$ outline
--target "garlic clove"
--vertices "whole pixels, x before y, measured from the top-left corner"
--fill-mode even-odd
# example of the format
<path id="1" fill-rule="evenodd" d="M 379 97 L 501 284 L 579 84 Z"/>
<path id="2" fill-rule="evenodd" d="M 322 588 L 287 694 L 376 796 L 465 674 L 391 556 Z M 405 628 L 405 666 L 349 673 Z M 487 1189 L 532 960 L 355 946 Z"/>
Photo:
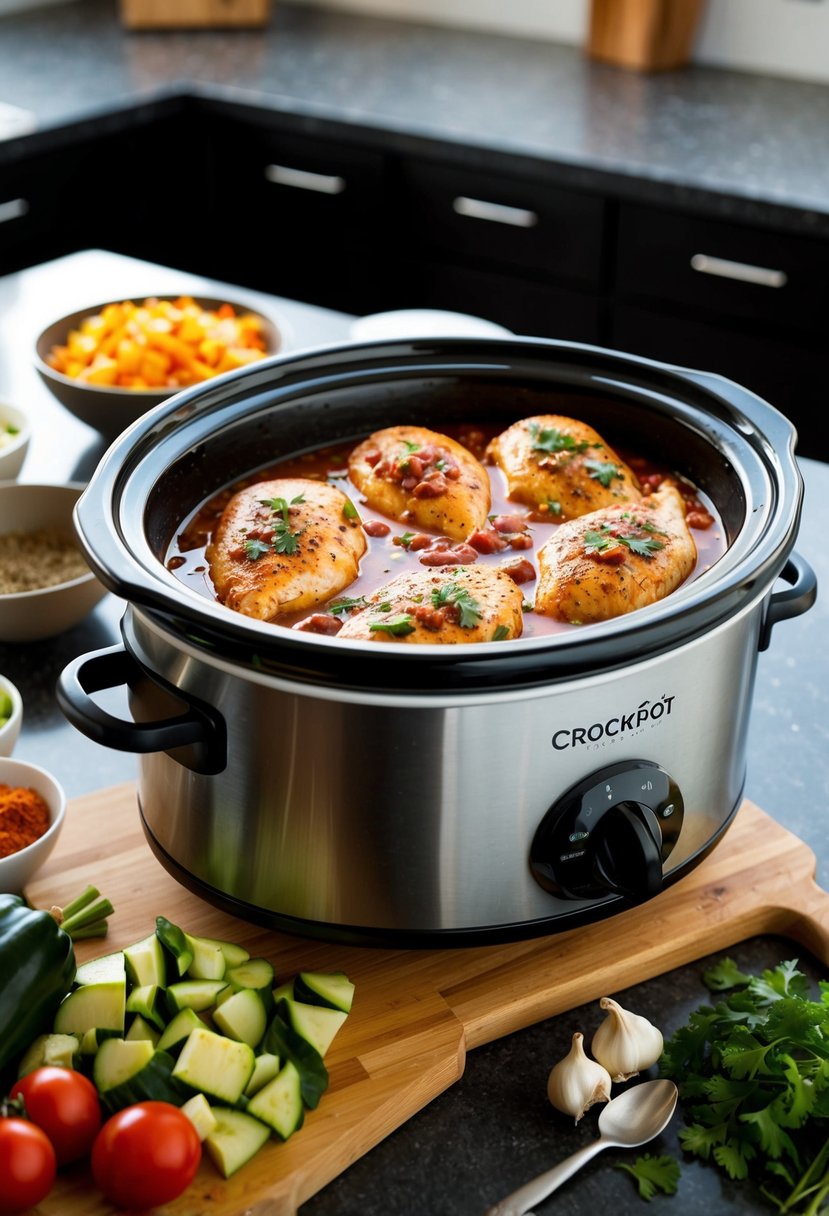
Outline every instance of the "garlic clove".
<path id="1" fill-rule="evenodd" d="M 583 1035 L 576 1031 L 572 1037 L 570 1052 L 553 1067 L 549 1075 L 547 1089 L 548 1097 L 552 1105 L 562 1112 L 573 1116 L 576 1124 L 588 1108 L 597 1102 L 606 1102 L 610 1099 L 611 1079 L 606 1069 L 586 1055 L 583 1048 Z"/>
<path id="2" fill-rule="evenodd" d="M 627 1011 L 610 998 L 605 997 L 600 1000 L 600 1007 L 607 1012 L 607 1016 L 595 1032 L 591 1045 L 592 1054 L 608 1071 L 614 1082 L 626 1081 L 657 1061 L 663 1052 L 663 1037 L 660 1031 L 645 1017 Z"/>

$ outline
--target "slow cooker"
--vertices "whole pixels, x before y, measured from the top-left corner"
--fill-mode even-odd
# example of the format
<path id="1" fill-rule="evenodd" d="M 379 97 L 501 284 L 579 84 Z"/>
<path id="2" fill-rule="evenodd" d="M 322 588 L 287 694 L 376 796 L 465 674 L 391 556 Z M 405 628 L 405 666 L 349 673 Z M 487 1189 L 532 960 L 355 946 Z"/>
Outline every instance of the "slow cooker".
<path id="1" fill-rule="evenodd" d="M 774 408 L 730 381 L 602 349 L 539 339 L 458 338 L 385 342 L 320 349 L 262 363 L 180 394 L 143 417 L 113 443 L 76 506 L 76 526 L 84 552 L 99 578 L 127 603 L 120 645 L 80 657 L 63 671 L 57 692 L 64 712 L 81 731 L 105 745 L 139 753 L 138 798 L 144 829 L 157 858 L 185 885 L 233 914 L 290 931 L 339 940 L 417 945 L 476 943 L 527 937 L 594 920 L 651 897 L 695 866 L 721 837 L 741 803 L 746 773 L 746 738 L 757 659 L 776 623 L 805 612 L 815 599 L 815 575 L 794 551 L 802 493 L 792 425 Z M 412 421 L 436 429 L 467 420 L 498 427 L 539 412 L 571 415 L 593 425 L 606 440 L 670 464 L 714 501 L 727 535 L 727 550 L 705 573 L 647 608 L 554 636 L 470 645 L 385 646 L 300 632 L 242 616 L 182 585 L 163 558 L 185 515 L 219 489 L 281 457 L 363 437 L 381 427 Z M 127 694 L 128 710 L 108 710 L 95 694 L 112 688 Z"/>

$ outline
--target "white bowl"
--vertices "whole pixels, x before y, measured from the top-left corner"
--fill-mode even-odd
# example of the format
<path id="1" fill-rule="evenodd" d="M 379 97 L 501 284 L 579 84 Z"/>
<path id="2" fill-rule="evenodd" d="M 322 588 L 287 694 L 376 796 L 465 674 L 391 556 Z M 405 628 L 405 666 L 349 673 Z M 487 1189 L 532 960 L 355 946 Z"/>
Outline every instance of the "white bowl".
<path id="1" fill-rule="evenodd" d="M 23 716 L 22 699 L 18 690 L 14 684 L 4 676 L 0 675 L 0 757 L 7 757 L 11 755 L 19 735 Z M 11 712 L 4 722 L 2 712 L 7 697 L 11 704 Z"/>
<path id="2" fill-rule="evenodd" d="M 64 820 L 66 808 L 66 799 L 63 789 L 52 775 L 37 765 L 8 758 L 0 758 L 0 783 L 15 788 L 21 787 L 33 789 L 43 798 L 49 807 L 51 823 L 45 834 L 28 846 L 6 857 L 0 858 L 0 893 L 16 893 L 20 892 L 46 860 L 54 848 Z"/>
<path id="3" fill-rule="evenodd" d="M 27 418 L 19 409 L 0 401 L 0 480 L 12 480 L 17 477 L 23 464 L 29 446 L 30 430 Z"/>
<path id="4" fill-rule="evenodd" d="M 405 309 L 372 314 L 356 319 L 350 327 L 350 337 L 356 341 L 445 336 L 451 337 L 470 336 L 510 336 L 510 331 L 499 324 L 479 317 L 445 310 L 423 309 Z"/>
<path id="5" fill-rule="evenodd" d="M 79 623 L 103 596 L 107 590 L 89 570 L 80 576 L 59 584 L 34 590 L 0 594 L 0 642 L 33 641 L 57 635 Z M 7 481 L 0 483 L 0 535 L 12 532 L 26 533 L 53 527 L 68 538 L 75 538 L 72 519 L 74 506 L 84 487 L 80 482 L 57 485 L 32 484 Z"/>

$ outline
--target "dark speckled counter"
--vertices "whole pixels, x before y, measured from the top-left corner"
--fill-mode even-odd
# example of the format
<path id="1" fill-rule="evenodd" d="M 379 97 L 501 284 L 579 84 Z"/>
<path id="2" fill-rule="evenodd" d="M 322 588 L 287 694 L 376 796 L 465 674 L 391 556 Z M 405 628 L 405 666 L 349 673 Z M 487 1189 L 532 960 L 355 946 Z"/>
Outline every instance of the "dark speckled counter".
<path id="1" fill-rule="evenodd" d="M 270 25 L 261 31 L 129 32 L 118 24 L 114 0 L 80 0 L 0 18 L 0 99 L 32 113 L 41 139 L 76 121 L 111 125 L 113 111 L 138 106 L 159 106 L 188 93 L 269 108 L 303 117 L 309 123 L 332 121 L 351 123 L 386 147 L 427 151 L 435 142 L 456 144 L 452 154 L 473 165 L 493 156 L 553 164 L 562 183 L 612 191 L 622 197 L 678 203 L 713 215 L 829 235 L 829 86 L 700 67 L 646 76 L 591 62 L 576 48 L 533 40 L 399 22 L 275 3 Z M 16 155 L 20 140 L 0 144 L 0 160 Z"/>

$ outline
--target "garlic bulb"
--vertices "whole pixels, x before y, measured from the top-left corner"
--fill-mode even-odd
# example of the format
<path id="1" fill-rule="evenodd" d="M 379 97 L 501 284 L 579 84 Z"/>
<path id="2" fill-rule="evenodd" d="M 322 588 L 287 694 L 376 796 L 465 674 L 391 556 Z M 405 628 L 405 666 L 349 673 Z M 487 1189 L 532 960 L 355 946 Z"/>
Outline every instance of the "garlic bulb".
<path id="1" fill-rule="evenodd" d="M 644 1017 L 625 1010 L 610 998 L 605 997 L 600 1000 L 600 1007 L 608 1013 L 594 1035 L 591 1045 L 592 1054 L 609 1072 L 614 1082 L 625 1081 L 658 1060 L 663 1051 L 663 1037 L 660 1031 Z"/>
<path id="2" fill-rule="evenodd" d="M 606 1069 L 586 1055 L 583 1048 L 583 1035 L 576 1031 L 572 1037 L 571 1049 L 567 1055 L 554 1066 L 549 1075 L 547 1089 L 548 1096 L 552 1105 L 562 1112 L 572 1115 L 577 1123 L 587 1109 L 595 1103 L 608 1101 L 610 1097 L 611 1079 Z"/>

